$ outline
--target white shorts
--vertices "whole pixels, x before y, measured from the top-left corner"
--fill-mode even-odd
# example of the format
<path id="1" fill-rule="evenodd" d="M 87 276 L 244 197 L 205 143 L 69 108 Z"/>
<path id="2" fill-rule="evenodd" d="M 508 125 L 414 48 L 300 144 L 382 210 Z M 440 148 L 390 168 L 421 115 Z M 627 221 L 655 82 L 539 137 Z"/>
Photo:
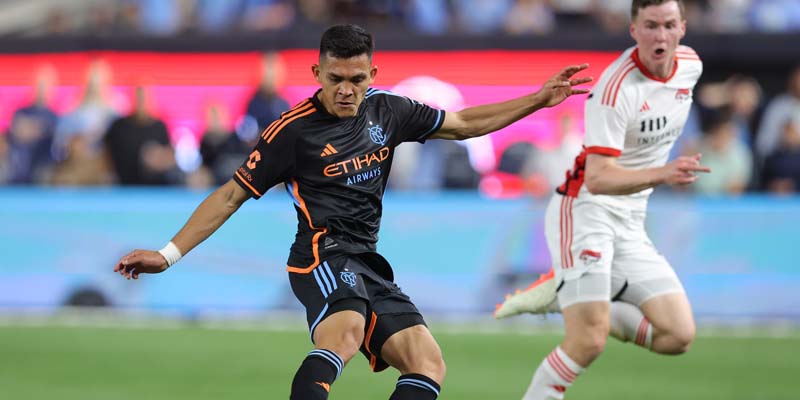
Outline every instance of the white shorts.
<path id="1" fill-rule="evenodd" d="M 637 306 L 656 295 L 685 291 L 675 272 L 663 256 L 655 248 L 644 229 L 645 211 L 613 209 L 591 202 L 557 194 L 552 197 L 547 208 L 545 219 L 545 235 L 552 258 L 556 281 L 561 288 L 558 295 L 561 308 L 580 302 L 597 301 L 611 301 L 613 296 Z M 615 288 L 612 292 L 612 281 Z"/>

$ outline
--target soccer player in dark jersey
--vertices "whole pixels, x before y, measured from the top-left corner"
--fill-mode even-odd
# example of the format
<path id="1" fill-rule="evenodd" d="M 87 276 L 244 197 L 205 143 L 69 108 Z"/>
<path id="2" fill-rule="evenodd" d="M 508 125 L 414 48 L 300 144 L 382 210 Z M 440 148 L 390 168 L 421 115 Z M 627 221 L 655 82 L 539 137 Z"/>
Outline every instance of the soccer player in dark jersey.
<path id="1" fill-rule="evenodd" d="M 296 297 L 304 305 L 314 350 L 307 354 L 293 379 L 290 399 L 327 399 L 331 387 L 345 365 L 360 350 L 369 360 L 371 368 L 376 372 L 392 366 L 401 372 L 390 400 L 436 399 L 445 376 L 445 366 L 440 349 L 416 307 L 394 282 L 392 268 L 376 249 L 384 193 L 395 147 L 403 142 L 436 139 L 460 140 L 484 135 L 504 127 L 544 107 L 553 107 L 572 95 L 589 92 L 575 87 L 590 82 L 592 78 L 571 78 L 588 65 L 568 66 L 548 80 L 538 92 L 500 103 L 483 105 L 447 113 L 390 92 L 369 88 L 379 70 L 372 64 L 373 42 L 370 33 L 355 25 L 336 25 L 326 30 L 321 39 L 318 63 L 311 70 L 322 88 L 268 126 L 250 155 L 235 172 L 232 179 L 208 196 L 198 207 L 185 225 L 161 251 L 136 250 L 122 257 L 114 269 L 128 279 L 137 279 L 141 273 L 161 273 L 218 229 L 248 198 L 259 198 L 273 186 L 283 183 L 296 208 L 299 229 L 288 259 L 289 280 Z"/>

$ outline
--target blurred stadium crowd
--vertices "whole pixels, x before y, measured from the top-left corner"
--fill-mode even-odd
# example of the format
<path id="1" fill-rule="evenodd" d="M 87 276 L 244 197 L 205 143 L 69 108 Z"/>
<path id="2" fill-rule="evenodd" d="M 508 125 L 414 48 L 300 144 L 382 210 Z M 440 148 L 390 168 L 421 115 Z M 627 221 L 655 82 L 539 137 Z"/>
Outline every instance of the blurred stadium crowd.
<path id="1" fill-rule="evenodd" d="M 374 31 L 381 29 L 403 29 L 430 35 L 454 33 L 476 34 L 505 33 L 513 35 L 546 34 L 558 29 L 603 30 L 613 33 L 626 33 L 630 10 L 630 0 L 72 0 L 68 2 L 53 0 L 5 0 L 0 2 L 0 31 L 9 34 L 90 34 L 94 35 L 129 34 L 159 35 L 202 34 L 214 35 L 235 32 L 291 31 L 322 27 L 342 21 L 361 24 Z M 793 0 L 686 0 L 688 18 L 695 33 L 704 31 L 730 33 L 750 31 L 765 32 L 800 31 L 800 2 Z"/>
<path id="2" fill-rule="evenodd" d="M 0 133 L 0 185 L 175 185 L 206 189 L 226 181 L 252 148 L 259 132 L 290 107 L 273 76 L 265 72 L 259 87 L 254 87 L 243 115 L 227 115 L 230 111 L 211 104 L 205 112 L 205 131 L 199 144 L 177 144 L 153 106 L 146 82 L 136 88 L 128 109 L 117 108 L 106 93 L 115 72 L 101 62 L 91 64 L 85 86 L 75 94 L 82 97 L 73 110 L 57 114 L 48 103 L 49 92 L 58 81 L 57 72 L 48 67 L 36 72 L 33 102 L 15 111 L 6 131 Z M 627 28 L 630 0 L 491 0 L 126 0 L 108 1 L 76 0 L 68 2 L 42 0 L 28 4 L 46 7 L 42 24 L 20 23 L 29 29 L 13 30 L 14 23 L 5 27 L 6 33 L 44 34 L 121 33 L 171 35 L 195 33 L 220 34 L 242 30 L 265 31 L 300 29 L 308 24 L 323 25 L 341 21 L 388 25 L 435 34 L 462 32 L 481 34 L 502 31 L 509 33 L 545 33 L 557 28 L 588 24 L 589 28 L 623 33 Z M 722 81 L 704 82 L 695 89 L 693 113 L 672 154 L 700 152 L 713 173 L 703 177 L 690 190 L 712 195 L 751 192 L 795 193 L 800 191 L 800 64 L 786 78 L 782 93 L 767 94 L 756 78 L 738 73 Z M 390 186 L 407 190 L 475 189 L 501 196 L 506 187 L 518 194 L 546 195 L 561 182 L 580 149 L 583 133 L 581 122 L 565 116 L 558 124 L 560 146 L 544 149 L 531 142 L 509 146 L 498 157 L 491 172 L 474 168 L 469 152 L 476 147 L 433 141 L 424 150 L 398 151 Z M 703 19 L 691 27 L 722 32 L 800 30 L 800 1 L 762 0 L 687 0 L 689 18 Z M 404 180 L 408 158 L 413 158 L 429 176 Z M 0 15 L 8 19 L 20 1 L 0 1 Z"/>

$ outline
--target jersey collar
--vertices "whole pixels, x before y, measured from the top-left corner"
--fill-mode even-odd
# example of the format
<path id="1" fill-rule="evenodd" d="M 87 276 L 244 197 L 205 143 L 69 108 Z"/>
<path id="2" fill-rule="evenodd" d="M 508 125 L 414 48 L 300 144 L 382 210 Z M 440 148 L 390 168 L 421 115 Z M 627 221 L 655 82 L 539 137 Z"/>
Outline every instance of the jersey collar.
<path id="1" fill-rule="evenodd" d="M 643 75 L 652 80 L 664 83 L 668 82 L 676 73 L 678 69 L 678 63 L 677 58 L 673 57 L 673 61 L 674 63 L 672 72 L 669 76 L 665 78 L 661 78 L 654 75 L 650 73 L 646 67 L 642 62 L 639 57 L 638 47 L 633 52 L 631 56 L 635 64 Z"/>

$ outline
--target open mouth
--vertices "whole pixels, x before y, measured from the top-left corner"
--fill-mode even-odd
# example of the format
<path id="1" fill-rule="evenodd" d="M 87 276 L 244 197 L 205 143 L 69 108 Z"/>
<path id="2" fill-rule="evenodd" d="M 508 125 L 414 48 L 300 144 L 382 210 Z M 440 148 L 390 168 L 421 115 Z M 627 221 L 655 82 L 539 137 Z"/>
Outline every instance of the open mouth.
<path id="1" fill-rule="evenodd" d="M 664 55 L 666 52 L 666 50 L 662 48 L 656 48 L 655 51 L 655 55 L 660 56 Z"/>

